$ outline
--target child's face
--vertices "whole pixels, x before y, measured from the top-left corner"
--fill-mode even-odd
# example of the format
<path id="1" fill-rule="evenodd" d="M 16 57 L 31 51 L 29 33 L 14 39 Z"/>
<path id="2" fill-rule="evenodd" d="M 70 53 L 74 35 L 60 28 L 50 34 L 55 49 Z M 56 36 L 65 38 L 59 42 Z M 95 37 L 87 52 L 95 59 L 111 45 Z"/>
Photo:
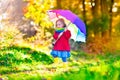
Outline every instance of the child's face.
<path id="1" fill-rule="evenodd" d="M 63 28 L 64 26 L 63 22 L 59 21 L 56 23 L 56 27 L 59 28 Z"/>

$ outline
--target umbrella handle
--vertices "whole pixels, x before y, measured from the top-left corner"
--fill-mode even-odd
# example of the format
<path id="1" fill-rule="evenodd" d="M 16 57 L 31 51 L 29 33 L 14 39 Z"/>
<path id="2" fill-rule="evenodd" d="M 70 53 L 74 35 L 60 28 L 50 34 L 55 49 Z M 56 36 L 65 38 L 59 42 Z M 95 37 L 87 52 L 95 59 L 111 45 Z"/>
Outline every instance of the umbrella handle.
<path id="1" fill-rule="evenodd" d="M 68 30 L 68 26 L 72 23 L 70 21 L 69 24 L 66 26 L 65 31 Z"/>
<path id="2" fill-rule="evenodd" d="M 70 21 L 69 24 L 68 23 L 67 28 L 71 23 Z"/>

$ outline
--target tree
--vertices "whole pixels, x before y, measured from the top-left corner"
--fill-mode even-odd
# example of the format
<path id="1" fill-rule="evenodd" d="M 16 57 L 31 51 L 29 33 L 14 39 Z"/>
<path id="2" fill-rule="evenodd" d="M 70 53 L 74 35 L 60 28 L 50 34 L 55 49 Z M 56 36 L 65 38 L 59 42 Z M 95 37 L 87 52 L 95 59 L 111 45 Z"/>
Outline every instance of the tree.
<path id="1" fill-rule="evenodd" d="M 107 0 L 101 0 L 101 22 L 102 20 L 101 25 L 102 23 L 101 27 L 102 31 L 102 36 L 103 40 L 101 41 L 108 41 L 109 37 L 109 9 L 108 11 L 109 7 L 108 5 L 107 2 L 108 4 Z"/>
<path id="2" fill-rule="evenodd" d="M 23 14 L 22 9 L 26 4 L 27 3 L 25 3 L 21 0 L 1 0 L 0 3 L 0 15 L 2 16 L 3 15 L 6 19 L 7 17 L 10 22 L 11 23 L 20 24 L 20 21 L 22 21 Z M 19 23 L 17 23 L 18 21 Z"/>
<path id="3" fill-rule="evenodd" d="M 55 8 L 62 9 L 61 2 L 61 0 L 56 0 L 57 7 Z"/>
<path id="4" fill-rule="evenodd" d="M 113 16 L 112 10 L 113 8 L 114 0 L 111 0 L 110 3 L 110 14 L 109 12 L 110 16 L 110 25 L 109 32 L 111 38 L 112 32 L 112 26 L 113 18 L 112 20 Z"/>
<path id="5" fill-rule="evenodd" d="M 90 28 L 89 29 L 91 33 L 88 34 L 92 34 L 91 38 L 89 39 L 93 38 L 94 40 L 98 38 L 99 36 L 100 38 L 100 0 L 93 0 L 95 1 L 91 0 L 91 4 L 92 8 L 91 7 L 92 15 L 92 20 L 89 22 L 92 22 L 88 25 L 90 25 Z"/>
<path id="6" fill-rule="evenodd" d="M 40 35 L 43 39 L 45 36 L 45 32 L 47 27 L 48 28 L 52 26 L 52 25 L 47 17 L 47 10 L 51 9 L 50 8 L 50 0 L 45 0 L 47 1 L 41 0 L 27 0 L 28 5 L 24 8 L 25 14 L 24 15 L 27 19 L 31 20 L 31 24 L 34 26 L 38 26 L 38 27 L 40 30 L 41 35 Z"/>
<path id="7" fill-rule="evenodd" d="M 86 11 L 85 0 L 82 0 L 83 11 L 83 15 L 85 24 L 86 24 Z"/>

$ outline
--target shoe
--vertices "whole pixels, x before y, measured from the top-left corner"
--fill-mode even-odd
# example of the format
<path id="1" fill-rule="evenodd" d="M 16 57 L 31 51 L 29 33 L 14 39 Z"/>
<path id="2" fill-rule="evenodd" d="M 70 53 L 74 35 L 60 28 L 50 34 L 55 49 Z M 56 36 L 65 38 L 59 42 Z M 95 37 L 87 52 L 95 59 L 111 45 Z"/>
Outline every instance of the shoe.
<path id="1" fill-rule="evenodd" d="M 68 67 L 68 62 L 63 62 L 62 64 L 62 68 L 68 68 L 69 66 Z"/>
<path id="2" fill-rule="evenodd" d="M 59 58 L 54 58 L 54 63 L 58 64 L 59 62 Z"/>

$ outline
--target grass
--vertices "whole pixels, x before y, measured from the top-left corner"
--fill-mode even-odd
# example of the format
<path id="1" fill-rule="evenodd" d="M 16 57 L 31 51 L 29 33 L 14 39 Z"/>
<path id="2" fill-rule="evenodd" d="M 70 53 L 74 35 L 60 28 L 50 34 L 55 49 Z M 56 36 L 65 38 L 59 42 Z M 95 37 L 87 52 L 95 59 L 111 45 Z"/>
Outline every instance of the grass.
<path id="1" fill-rule="evenodd" d="M 112 53 L 108 52 L 104 54 L 88 54 L 81 51 L 71 51 L 71 56 L 69 60 L 68 59 L 69 63 L 67 69 L 62 67 L 61 64 L 61 63 L 56 65 L 58 66 L 53 71 L 53 66 L 56 66 L 53 64 L 53 58 L 49 55 L 48 55 L 43 52 L 33 50 L 30 48 L 14 46 L 10 47 L 7 47 L 1 50 L 0 51 L 0 78 L 4 78 L 6 80 L 120 80 L 120 54 L 118 53 Z"/>
<path id="2" fill-rule="evenodd" d="M 28 70 L 33 70 L 32 66 L 35 66 L 39 64 L 44 65 L 53 63 L 53 61 L 51 57 L 46 54 L 42 52 L 32 50 L 29 48 L 19 47 L 13 46 L 11 47 L 5 48 L 0 51 L 0 74 L 2 74 L 14 72 L 18 72 Z"/>

